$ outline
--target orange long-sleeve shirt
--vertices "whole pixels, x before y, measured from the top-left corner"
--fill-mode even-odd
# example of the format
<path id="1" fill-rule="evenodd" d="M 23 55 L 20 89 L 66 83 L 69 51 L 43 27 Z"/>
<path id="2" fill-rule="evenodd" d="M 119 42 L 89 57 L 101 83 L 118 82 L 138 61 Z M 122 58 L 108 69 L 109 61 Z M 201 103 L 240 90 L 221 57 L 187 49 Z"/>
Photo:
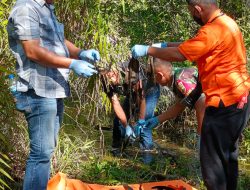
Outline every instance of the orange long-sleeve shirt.
<path id="1" fill-rule="evenodd" d="M 222 100 L 225 106 L 228 106 L 238 102 L 240 97 L 249 90 L 250 85 L 250 81 L 246 66 L 246 50 L 244 44 L 242 35 L 239 28 L 234 20 L 217 10 L 206 24 L 200 29 L 195 37 L 184 42 L 178 47 L 179 50 L 188 60 L 197 62 L 199 74 L 203 90 L 206 96 L 206 105 L 211 106 L 218 107 L 220 100 Z"/>

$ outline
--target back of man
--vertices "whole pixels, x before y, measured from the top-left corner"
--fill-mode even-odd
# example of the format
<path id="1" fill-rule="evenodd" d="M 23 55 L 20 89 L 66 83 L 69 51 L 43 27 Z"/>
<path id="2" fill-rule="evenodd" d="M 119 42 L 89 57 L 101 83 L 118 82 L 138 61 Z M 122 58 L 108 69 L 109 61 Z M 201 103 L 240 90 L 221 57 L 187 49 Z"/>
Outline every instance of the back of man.
<path id="1" fill-rule="evenodd" d="M 181 99 L 188 96 L 195 88 L 197 84 L 198 76 L 198 72 L 196 68 L 194 67 L 190 67 L 182 68 L 174 67 L 173 70 L 173 92 L 179 97 L 177 98 L 181 98 Z"/>

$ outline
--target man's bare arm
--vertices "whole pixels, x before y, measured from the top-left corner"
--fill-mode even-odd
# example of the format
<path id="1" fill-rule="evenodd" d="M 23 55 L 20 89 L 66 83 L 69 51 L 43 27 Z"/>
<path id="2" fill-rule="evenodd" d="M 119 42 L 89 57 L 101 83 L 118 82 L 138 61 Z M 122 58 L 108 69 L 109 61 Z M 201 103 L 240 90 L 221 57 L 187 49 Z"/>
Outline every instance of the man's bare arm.
<path id="1" fill-rule="evenodd" d="M 69 66 L 72 61 L 72 59 L 61 56 L 58 55 L 40 46 L 40 41 L 38 40 L 29 40 L 25 41 L 21 41 L 24 51 L 28 59 L 29 59 L 44 66 L 54 68 L 69 68 Z"/>
<path id="2" fill-rule="evenodd" d="M 167 42 L 167 47 L 177 47 L 183 42 Z"/>
<path id="3" fill-rule="evenodd" d="M 163 122 L 168 120 L 171 119 L 176 118 L 185 108 L 185 106 L 179 102 L 177 102 L 166 111 L 160 115 L 158 117 L 160 123 L 164 123 Z"/>
<path id="4" fill-rule="evenodd" d="M 81 49 L 77 47 L 71 42 L 67 40 L 65 40 L 65 43 L 69 51 L 70 55 L 70 57 L 74 59 L 78 59 L 78 55 L 81 50 Z"/>
<path id="5" fill-rule="evenodd" d="M 118 118 L 124 127 L 128 126 L 127 125 L 127 120 L 126 115 L 120 103 L 119 99 L 116 94 L 112 96 L 111 99 L 112 105 L 115 113 Z"/>
<path id="6" fill-rule="evenodd" d="M 140 108 L 139 115 L 139 119 L 145 119 L 146 107 L 146 100 L 144 96 L 140 102 Z"/>
<path id="7" fill-rule="evenodd" d="M 186 60 L 186 58 L 179 52 L 178 47 L 172 47 L 160 48 L 152 47 L 153 46 L 149 47 L 148 51 L 148 55 L 150 55 L 154 57 L 155 57 L 171 62 L 176 61 L 181 62 Z"/>

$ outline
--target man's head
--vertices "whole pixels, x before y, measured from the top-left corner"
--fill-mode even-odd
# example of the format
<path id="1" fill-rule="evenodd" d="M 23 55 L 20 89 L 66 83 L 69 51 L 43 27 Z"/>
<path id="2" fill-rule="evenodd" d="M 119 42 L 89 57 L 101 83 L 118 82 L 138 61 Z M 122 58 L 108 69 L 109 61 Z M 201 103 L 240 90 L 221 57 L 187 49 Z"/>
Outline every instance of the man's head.
<path id="1" fill-rule="evenodd" d="M 53 2 L 53 0 L 46 0 L 47 5 L 48 4 L 52 4 Z"/>
<path id="2" fill-rule="evenodd" d="M 154 58 L 154 71 L 155 79 L 157 83 L 163 86 L 168 86 L 172 79 L 172 66 L 170 62 L 166 61 L 156 58 Z"/>
<path id="3" fill-rule="evenodd" d="M 206 24 L 209 19 L 214 11 L 218 9 L 217 5 L 217 1 L 215 0 L 186 0 L 188 4 L 188 8 L 193 18 L 198 24 L 202 26 L 202 25 Z"/>

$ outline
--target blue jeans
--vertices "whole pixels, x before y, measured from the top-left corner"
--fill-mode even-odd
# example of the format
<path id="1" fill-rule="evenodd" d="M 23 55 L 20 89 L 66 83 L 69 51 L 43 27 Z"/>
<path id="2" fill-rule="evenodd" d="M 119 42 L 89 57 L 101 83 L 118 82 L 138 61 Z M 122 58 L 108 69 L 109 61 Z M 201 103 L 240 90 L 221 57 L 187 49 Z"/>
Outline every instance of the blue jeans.
<path id="1" fill-rule="evenodd" d="M 28 124 L 28 129 L 30 144 L 30 152 L 26 164 L 25 178 L 24 179 L 23 190 L 46 190 L 48 181 L 50 176 L 50 160 L 51 158 L 57 143 L 58 134 L 62 120 L 63 113 L 64 107 L 63 103 L 63 99 L 46 98 L 37 96 L 33 90 L 29 90 L 28 92 L 19 92 L 15 95 L 16 101 L 16 109 L 24 113 L 26 120 Z"/>
<path id="2" fill-rule="evenodd" d="M 160 89 L 159 85 L 156 85 L 147 90 L 146 93 L 145 97 L 146 101 L 146 107 L 145 120 L 146 120 L 154 116 L 154 111 L 160 95 Z M 113 140 L 112 147 L 115 148 L 120 148 L 122 144 L 122 139 L 124 138 L 125 134 L 125 128 L 120 124 L 119 120 L 116 116 L 113 123 Z M 141 132 L 140 148 L 144 150 L 152 149 L 153 147 L 152 130 L 148 129 L 144 129 L 142 133 Z M 126 115 L 127 119 L 129 119 L 129 99 L 130 98 L 126 97 L 123 103 L 123 108 Z"/>

